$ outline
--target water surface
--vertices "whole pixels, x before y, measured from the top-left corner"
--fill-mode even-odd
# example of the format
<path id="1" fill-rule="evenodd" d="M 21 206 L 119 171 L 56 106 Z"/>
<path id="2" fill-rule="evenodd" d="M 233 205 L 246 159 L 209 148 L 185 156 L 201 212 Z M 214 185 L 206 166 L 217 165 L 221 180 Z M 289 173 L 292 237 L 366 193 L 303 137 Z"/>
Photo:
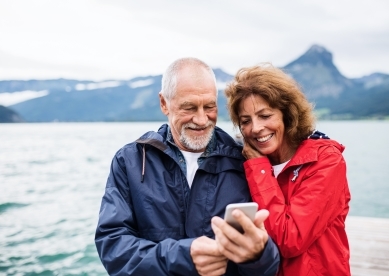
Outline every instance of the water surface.
<path id="1" fill-rule="evenodd" d="M 97 222 L 100 203 L 112 157 L 121 146 L 136 139 L 147 130 L 157 130 L 161 123 L 53 123 L 31 124 L 0 124 L 0 275 L 107 275 L 97 255 L 94 243 L 94 233 Z M 337 121 L 335 122 L 318 122 L 318 129 L 346 146 L 344 154 L 348 167 L 348 177 L 352 197 L 350 214 L 356 216 L 389 217 L 389 170 L 387 169 L 389 152 L 389 121 Z M 230 133 L 235 133 L 229 122 L 220 122 L 220 126 Z"/>

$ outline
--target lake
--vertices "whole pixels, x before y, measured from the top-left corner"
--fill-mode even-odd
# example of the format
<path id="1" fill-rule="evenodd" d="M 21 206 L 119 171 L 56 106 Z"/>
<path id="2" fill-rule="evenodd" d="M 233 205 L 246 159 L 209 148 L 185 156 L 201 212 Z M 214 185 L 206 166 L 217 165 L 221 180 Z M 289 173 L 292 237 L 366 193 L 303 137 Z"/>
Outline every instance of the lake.
<path id="1" fill-rule="evenodd" d="M 94 233 L 97 222 L 100 203 L 109 169 L 111 160 L 116 151 L 125 144 L 134 140 L 148 130 L 157 130 L 161 123 L 157 122 L 139 123 L 56 123 L 26 124 L 0 124 L 0 275 L 107 275 L 98 257 L 94 244 Z M 344 154 L 347 163 L 349 184 L 352 197 L 350 215 L 389 218 L 389 171 L 387 167 L 389 163 L 389 121 L 320 121 L 317 128 L 346 146 Z M 235 133 L 230 122 L 221 122 L 217 124 L 231 134 Z"/>

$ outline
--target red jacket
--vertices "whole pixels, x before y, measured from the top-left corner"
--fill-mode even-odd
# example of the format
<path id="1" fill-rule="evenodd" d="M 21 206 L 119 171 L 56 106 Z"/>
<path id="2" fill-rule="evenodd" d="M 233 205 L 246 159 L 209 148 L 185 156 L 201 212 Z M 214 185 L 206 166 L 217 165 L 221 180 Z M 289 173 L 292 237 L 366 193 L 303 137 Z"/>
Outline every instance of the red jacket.
<path id="1" fill-rule="evenodd" d="M 348 241 L 345 230 L 345 221 L 349 208 L 350 194 L 346 174 L 346 165 L 342 154 L 344 147 L 335 141 L 327 139 L 307 139 L 301 143 L 295 154 L 275 179 L 272 167 L 267 157 L 251 159 L 244 163 L 246 175 L 253 200 L 258 203 L 260 208 L 269 210 L 271 216 L 264 222 L 268 233 L 279 247 L 282 259 L 278 275 L 294 276 L 317 275 L 350 275 L 349 259 L 350 255 Z"/>

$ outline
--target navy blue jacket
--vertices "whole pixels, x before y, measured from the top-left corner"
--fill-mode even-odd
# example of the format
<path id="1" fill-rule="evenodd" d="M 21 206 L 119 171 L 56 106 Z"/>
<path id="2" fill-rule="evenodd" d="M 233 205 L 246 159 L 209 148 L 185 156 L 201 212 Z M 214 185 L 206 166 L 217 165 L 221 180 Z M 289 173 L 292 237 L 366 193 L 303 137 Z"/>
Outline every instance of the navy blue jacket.
<path id="1" fill-rule="evenodd" d="M 225 205 L 231 203 L 252 201 L 250 195 L 243 168 L 244 159 L 241 153 L 242 149 L 228 134 L 216 127 L 215 131 L 216 147 L 201 163 L 193 181 L 192 187 L 189 188 L 185 174 L 179 165 L 180 161 L 166 140 L 168 133 L 168 127 L 165 123 L 157 132 L 148 132 L 135 142 L 126 145 L 118 151 L 113 159 L 101 206 L 95 238 L 95 242 L 101 261 L 110 275 L 198 275 L 190 254 L 190 247 L 193 240 L 203 235 L 214 238 L 210 221 L 213 216 L 224 216 Z M 259 260 L 238 265 L 229 261 L 226 275 L 275 275 L 279 262 L 278 249 L 270 238 Z"/>

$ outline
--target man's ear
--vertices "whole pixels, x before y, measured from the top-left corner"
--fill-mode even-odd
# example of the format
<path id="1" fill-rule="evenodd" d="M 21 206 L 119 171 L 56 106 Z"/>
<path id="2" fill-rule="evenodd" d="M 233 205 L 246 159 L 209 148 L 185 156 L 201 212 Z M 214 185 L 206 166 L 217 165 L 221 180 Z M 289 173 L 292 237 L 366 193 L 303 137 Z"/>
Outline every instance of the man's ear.
<path id="1" fill-rule="evenodd" d="M 159 93 L 160 103 L 160 107 L 162 112 L 167 116 L 169 113 L 169 112 L 166 100 L 165 99 L 161 92 Z"/>

